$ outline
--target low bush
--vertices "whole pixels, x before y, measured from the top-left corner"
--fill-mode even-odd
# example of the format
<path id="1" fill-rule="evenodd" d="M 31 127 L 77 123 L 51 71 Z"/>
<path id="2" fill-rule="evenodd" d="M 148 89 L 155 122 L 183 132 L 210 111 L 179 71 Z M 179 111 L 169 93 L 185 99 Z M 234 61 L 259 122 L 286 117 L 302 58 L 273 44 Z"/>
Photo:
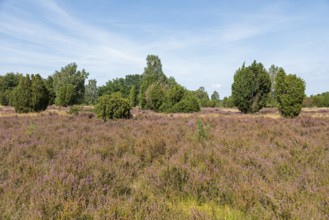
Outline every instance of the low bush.
<path id="1" fill-rule="evenodd" d="M 130 104 L 128 99 L 122 98 L 123 97 L 119 94 L 113 94 L 111 95 L 104 95 L 99 98 L 95 107 L 95 111 L 97 116 L 105 121 L 109 119 L 122 119 L 120 118 L 127 119 L 132 117 L 132 116 L 130 112 L 131 108 Z"/>
<path id="2" fill-rule="evenodd" d="M 196 112 L 200 111 L 200 106 L 197 98 L 191 94 L 189 93 L 187 93 L 183 98 L 182 100 L 181 100 L 172 107 L 169 111 L 170 112 L 176 113 L 178 112 L 189 113 Z"/>

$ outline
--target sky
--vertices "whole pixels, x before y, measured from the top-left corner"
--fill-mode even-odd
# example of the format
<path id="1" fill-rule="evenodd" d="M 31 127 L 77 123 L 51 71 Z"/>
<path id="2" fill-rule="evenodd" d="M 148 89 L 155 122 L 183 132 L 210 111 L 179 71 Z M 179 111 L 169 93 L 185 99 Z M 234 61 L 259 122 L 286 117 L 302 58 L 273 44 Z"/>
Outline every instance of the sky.
<path id="1" fill-rule="evenodd" d="M 248 66 L 255 60 L 262 63 L 268 69 L 272 64 L 284 68 L 287 73 L 296 74 L 305 80 L 307 95 L 329 91 L 329 0 L 232 0 L 228 1 L 216 0 L 167 0 L 163 1 L 145 0 L 83 0 L 0 0 L 0 75 L 8 72 L 39 73 L 44 77 L 51 75 L 62 67 L 73 62 L 77 63 L 79 69 L 84 69 L 90 74 L 88 79 L 96 79 L 99 85 L 104 85 L 107 81 L 130 74 L 142 74 L 146 64 L 146 57 L 150 54 L 158 55 L 162 62 L 164 74 L 175 77 L 177 82 L 193 91 L 203 85 L 210 95 L 216 89 L 222 98 L 230 95 L 234 73 L 245 62 Z"/>

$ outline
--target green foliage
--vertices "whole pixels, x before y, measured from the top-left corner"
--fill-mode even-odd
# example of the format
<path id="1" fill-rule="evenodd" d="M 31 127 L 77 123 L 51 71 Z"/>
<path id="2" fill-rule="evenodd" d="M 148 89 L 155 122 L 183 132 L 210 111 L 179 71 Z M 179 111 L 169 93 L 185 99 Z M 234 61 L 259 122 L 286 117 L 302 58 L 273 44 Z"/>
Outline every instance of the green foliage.
<path id="1" fill-rule="evenodd" d="M 20 77 L 22 77 L 22 74 L 14 73 L 8 73 L 3 76 L 0 76 L 0 105 L 7 106 L 12 104 L 11 101 L 12 92 L 14 89 L 19 83 Z"/>
<path id="2" fill-rule="evenodd" d="M 313 106 L 320 107 L 329 107 L 329 92 L 323 92 L 325 93 L 318 94 L 314 96 L 309 97 L 312 99 L 313 105 Z"/>
<path id="3" fill-rule="evenodd" d="M 133 85 L 130 90 L 129 98 L 131 107 L 135 107 L 137 104 L 137 96 L 136 87 L 137 86 Z"/>
<path id="4" fill-rule="evenodd" d="M 168 89 L 166 93 L 166 98 L 169 105 L 172 106 L 181 101 L 186 93 L 187 92 L 185 88 L 176 83 L 173 83 Z"/>
<path id="5" fill-rule="evenodd" d="M 295 75 L 290 74 L 286 75 L 285 71 L 281 68 L 276 77 L 275 92 L 276 97 L 279 107 L 280 113 L 285 117 L 295 117 L 299 115 L 302 109 L 302 105 L 305 95 L 305 82 L 300 78 Z"/>
<path id="6" fill-rule="evenodd" d="M 146 59 L 147 61 L 147 65 L 144 70 L 142 81 L 139 94 L 140 107 L 143 109 L 149 108 L 148 107 L 146 99 L 146 90 L 147 92 L 149 86 L 157 82 L 161 84 L 167 84 L 168 80 L 162 70 L 162 66 L 161 61 L 158 56 L 152 55 L 148 55 Z"/>
<path id="7" fill-rule="evenodd" d="M 61 68 L 61 71 L 56 71 L 53 76 L 53 84 L 54 90 L 56 94 L 56 98 L 55 102 L 57 105 L 64 106 L 76 104 L 80 104 L 83 102 L 85 90 L 85 81 L 88 77 L 89 73 L 84 70 L 80 71 L 77 70 L 77 64 L 71 63 L 66 66 Z"/>
<path id="8" fill-rule="evenodd" d="M 68 114 L 74 115 L 77 116 L 81 110 L 81 107 L 76 105 L 72 106 L 71 106 L 68 112 Z"/>
<path id="9" fill-rule="evenodd" d="M 105 85 L 100 87 L 99 90 L 99 96 L 101 96 L 105 94 L 112 94 L 116 92 L 120 92 L 123 96 L 125 98 L 129 98 L 131 88 L 135 85 L 136 93 L 138 94 L 141 85 L 142 79 L 142 75 L 136 74 L 134 75 L 126 75 L 125 78 L 118 78 L 111 80 L 108 81 Z"/>
<path id="10" fill-rule="evenodd" d="M 219 102 L 220 98 L 219 93 L 216 91 L 214 91 L 211 96 L 211 100 L 218 102 Z"/>
<path id="11" fill-rule="evenodd" d="M 173 113 L 177 112 L 188 113 L 196 112 L 200 111 L 200 106 L 197 98 L 190 92 L 186 92 L 183 98 L 170 109 L 169 112 L 173 112 Z"/>
<path id="12" fill-rule="evenodd" d="M 53 78 L 52 76 L 48 76 L 48 78 L 44 80 L 45 85 L 48 91 L 49 98 L 49 102 L 48 105 L 51 105 L 55 104 L 56 93 L 55 92 L 54 87 Z"/>
<path id="13" fill-rule="evenodd" d="M 48 104 L 49 100 L 49 93 L 44 83 L 44 81 L 39 74 L 37 74 L 31 76 L 31 103 L 33 111 L 37 111 L 38 112 L 47 109 Z"/>
<path id="14" fill-rule="evenodd" d="M 29 75 L 28 74 L 24 77 L 23 75 L 21 78 L 17 87 L 14 89 L 13 94 L 13 104 L 16 112 L 21 113 L 25 113 L 30 112 L 32 111 L 31 100 L 32 91 L 31 90 L 31 80 Z"/>
<path id="15" fill-rule="evenodd" d="M 251 65 L 247 67 L 243 64 L 243 66 L 237 70 L 234 76 L 234 81 L 232 85 L 232 95 L 233 101 L 240 111 L 244 113 L 253 113 L 257 112 L 266 105 L 266 100 L 271 88 L 271 80 L 266 70 L 262 64 L 254 61 Z"/>
<path id="16" fill-rule="evenodd" d="M 208 94 L 205 89 L 204 87 L 200 87 L 199 89 L 193 92 L 195 96 L 199 101 L 199 103 L 201 106 L 202 107 L 207 107 L 209 106 L 209 102 L 210 100 Z"/>
<path id="17" fill-rule="evenodd" d="M 157 112 L 191 112 L 200 111 L 200 107 L 197 98 L 193 94 L 177 83 L 173 77 L 167 78 L 162 69 L 162 65 L 160 60 L 157 56 L 153 55 L 149 55 L 147 58 L 147 65 L 145 69 L 144 68 L 143 78 L 139 94 L 140 107 L 143 109 L 150 109 Z M 209 101 L 207 93 L 206 95 Z"/>
<path id="18" fill-rule="evenodd" d="M 84 103 L 88 105 L 94 105 L 96 102 L 98 97 L 98 93 L 97 82 L 95 79 L 90 79 L 92 80 L 89 80 L 87 85 L 85 87 Z"/>
<path id="19" fill-rule="evenodd" d="M 73 84 L 64 84 L 57 90 L 56 97 L 55 101 L 56 105 L 62 106 L 66 106 L 71 105 L 74 103 L 74 95 L 75 91 L 74 86 Z"/>
<path id="20" fill-rule="evenodd" d="M 98 99 L 97 103 L 95 107 L 95 111 L 98 117 L 104 119 L 102 120 L 107 121 L 109 119 L 118 119 L 123 118 L 127 119 L 132 117 L 130 116 L 132 116 L 130 112 L 131 108 L 129 101 L 121 96 L 120 94 L 116 93 L 115 94 L 109 95 L 104 95 L 98 98 Z"/>
<path id="21" fill-rule="evenodd" d="M 33 75 L 30 77 L 27 73 L 26 77 L 22 76 L 18 85 L 14 90 L 12 97 L 14 107 L 16 112 L 20 113 L 24 113 L 36 111 L 38 112 L 46 109 L 48 105 L 49 100 L 49 96 L 48 91 L 45 85 L 43 80 L 39 74 Z"/>
<path id="22" fill-rule="evenodd" d="M 163 85 L 162 86 L 159 82 L 157 83 L 151 84 L 148 88 L 145 93 L 146 106 L 145 107 L 154 111 L 159 112 L 160 110 L 160 108 L 163 103 L 165 99 L 165 89 Z"/>
<path id="23" fill-rule="evenodd" d="M 228 96 L 230 97 L 224 97 L 222 104 L 224 108 L 231 108 L 235 107 L 232 96 Z"/>

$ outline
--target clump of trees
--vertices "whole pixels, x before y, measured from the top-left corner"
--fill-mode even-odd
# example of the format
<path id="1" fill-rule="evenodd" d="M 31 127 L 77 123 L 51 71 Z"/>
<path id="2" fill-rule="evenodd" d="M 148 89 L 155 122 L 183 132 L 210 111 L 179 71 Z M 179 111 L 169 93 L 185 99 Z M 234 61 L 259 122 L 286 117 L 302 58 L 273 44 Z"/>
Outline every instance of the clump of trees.
<path id="1" fill-rule="evenodd" d="M 313 95 L 312 95 L 309 97 L 305 97 L 303 101 L 303 107 L 329 107 L 329 92 L 324 92 L 324 93 Z"/>
<path id="2" fill-rule="evenodd" d="M 118 78 L 111 80 L 108 81 L 104 86 L 100 86 L 98 89 L 98 95 L 101 96 L 105 94 L 110 94 L 108 95 L 118 92 L 120 92 L 124 98 L 130 99 L 134 100 L 132 107 L 134 107 L 138 104 L 139 100 L 138 96 L 142 80 L 142 75 L 137 74 L 133 74 L 131 75 L 127 75 L 123 78 Z"/>
<path id="3" fill-rule="evenodd" d="M 268 72 L 261 63 L 254 61 L 250 66 L 246 67 L 245 64 L 237 70 L 234 76 L 234 81 L 232 85 L 232 99 L 233 103 L 242 113 L 253 113 L 257 112 L 262 108 L 266 106 L 278 106 L 281 115 L 285 117 L 295 117 L 299 115 L 301 111 L 303 101 L 305 97 L 305 83 L 301 78 L 291 74 L 287 75 L 283 69 L 272 65 Z M 225 105 L 230 105 L 228 97 L 225 101 Z"/>
<path id="4" fill-rule="evenodd" d="M 173 77 L 167 78 L 167 76 L 163 73 L 161 61 L 158 56 L 153 55 L 149 55 L 146 60 L 147 60 L 147 65 L 144 70 L 142 77 L 141 88 L 140 86 L 139 97 L 140 107 L 143 109 L 150 109 L 157 112 L 195 112 L 200 111 L 200 107 L 199 100 L 195 96 L 193 92 L 189 91 L 177 83 Z"/>
<path id="5" fill-rule="evenodd" d="M 305 82 L 300 78 L 295 75 L 291 74 L 287 75 L 283 69 L 281 68 L 278 73 L 275 80 L 276 81 L 275 88 L 275 95 L 279 108 L 280 113 L 285 117 L 295 117 L 299 115 L 301 111 L 303 102 L 305 95 Z"/>
<path id="6" fill-rule="evenodd" d="M 271 80 L 266 70 L 262 64 L 255 61 L 249 66 L 247 68 L 244 63 L 241 68 L 239 68 L 236 72 L 234 76 L 234 81 L 232 85 L 232 97 L 234 105 L 243 113 L 253 113 L 257 112 L 266 105 L 267 98 L 271 88 Z"/>

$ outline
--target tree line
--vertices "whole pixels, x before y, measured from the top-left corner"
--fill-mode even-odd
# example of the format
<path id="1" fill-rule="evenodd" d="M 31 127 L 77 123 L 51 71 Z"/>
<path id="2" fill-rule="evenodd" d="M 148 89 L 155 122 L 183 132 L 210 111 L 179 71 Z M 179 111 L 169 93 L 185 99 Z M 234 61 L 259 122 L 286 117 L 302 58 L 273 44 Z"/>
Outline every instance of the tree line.
<path id="1" fill-rule="evenodd" d="M 255 61 L 249 66 L 242 65 L 234 75 L 234 81 L 232 85 L 232 95 L 221 100 L 218 92 L 214 91 L 210 97 L 203 86 L 193 92 L 181 85 L 172 77 L 167 77 L 163 71 L 160 58 L 155 55 L 148 55 L 146 59 L 146 66 L 143 73 L 127 75 L 123 78 L 118 78 L 108 81 L 104 86 L 97 86 L 97 82 L 94 78 L 87 81 L 89 74 L 85 69 L 79 70 L 76 63 L 71 63 L 44 79 L 39 74 L 25 75 L 18 73 L 8 73 L 0 77 L 0 104 L 5 106 L 9 105 L 15 107 L 16 112 L 22 113 L 45 110 L 48 105 L 68 106 L 85 104 L 94 105 L 97 115 L 105 120 L 115 118 L 130 118 L 130 108 L 138 106 L 142 109 L 148 109 L 158 112 L 172 113 L 179 112 L 197 112 L 202 107 L 237 107 L 242 113 L 254 113 L 265 107 L 278 107 L 282 115 L 288 117 L 296 117 L 300 112 L 302 105 L 329 106 L 329 92 L 309 97 L 305 97 L 305 82 L 295 75 L 285 73 L 284 69 L 273 65 L 267 71 L 262 64 Z"/>

